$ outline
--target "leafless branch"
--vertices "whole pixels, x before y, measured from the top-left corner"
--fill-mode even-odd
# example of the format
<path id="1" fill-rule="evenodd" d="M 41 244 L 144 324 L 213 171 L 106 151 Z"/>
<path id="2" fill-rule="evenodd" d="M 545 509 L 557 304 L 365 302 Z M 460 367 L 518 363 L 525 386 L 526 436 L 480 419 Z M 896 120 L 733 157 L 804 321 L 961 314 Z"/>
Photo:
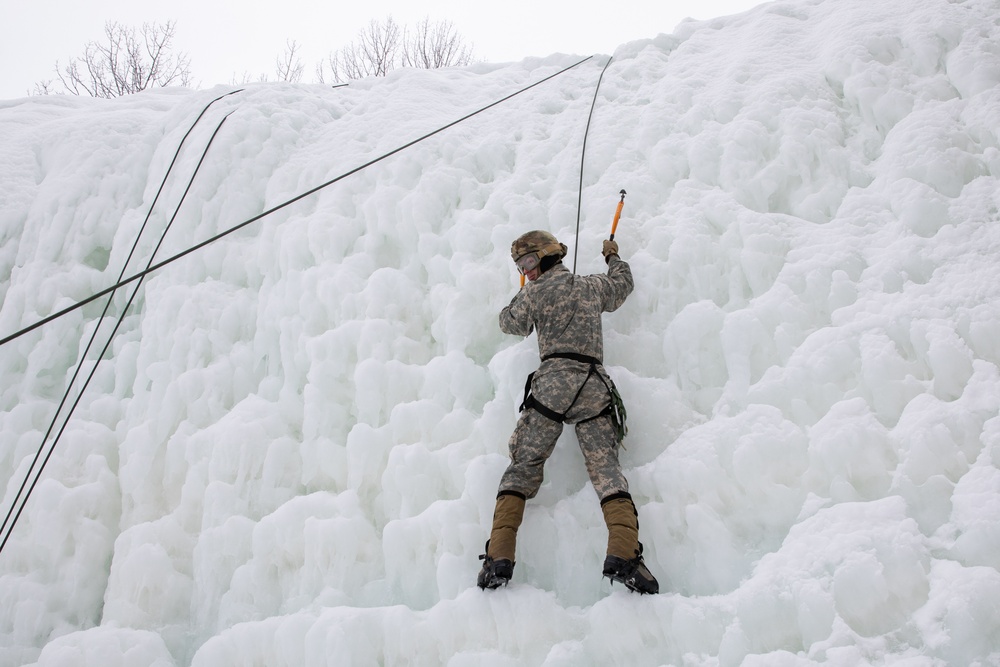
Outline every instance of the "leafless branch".
<path id="1" fill-rule="evenodd" d="M 355 41 L 330 54 L 325 62 L 319 63 L 316 68 L 317 80 L 326 83 L 326 72 L 328 67 L 335 83 L 372 76 L 383 76 L 397 67 L 435 68 L 468 64 L 472 59 L 472 48 L 466 45 L 451 23 L 447 21 L 432 23 L 428 17 L 411 30 L 403 30 L 390 15 L 383 22 L 372 20 L 366 28 L 360 32 Z"/>
<path id="2" fill-rule="evenodd" d="M 301 46 L 294 40 L 286 40 L 286 48 L 283 54 L 276 59 L 276 72 L 279 80 L 294 83 L 298 83 L 302 78 L 304 67 L 298 55 Z"/>
<path id="3" fill-rule="evenodd" d="M 453 66 L 461 66 L 469 64 L 472 58 L 472 46 L 465 45 L 451 22 L 444 20 L 432 24 L 429 17 L 424 17 L 406 37 L 404 41 L 403 58 L 404 66 L 429 69 Z"/>
<path id="4" fill-rule="evenodd" d="M 164 24 L 143 24 L 140 30 L 112 21 L 105 23 L 105 41 L 86 43 L 83 56 L 74 58 L 62 69 L 56 63 L 56 73 L 64 88 L 72 94 L 108 98 L 139 92 L 148 88 L 175 85 L 191 85 L 190 62 L 185 53 L 173 53 L 172 46 L 176 25 L 175 21 Z"/>

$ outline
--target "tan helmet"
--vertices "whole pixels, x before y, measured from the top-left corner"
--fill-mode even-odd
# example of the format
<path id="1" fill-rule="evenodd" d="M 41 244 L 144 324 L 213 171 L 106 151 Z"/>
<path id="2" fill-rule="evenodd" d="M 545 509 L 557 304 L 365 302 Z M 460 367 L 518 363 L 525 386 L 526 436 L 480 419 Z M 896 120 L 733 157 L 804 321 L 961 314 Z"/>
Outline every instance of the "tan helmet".
<path id="1" fill-rule="evenodd" d="M 540 230 L 533 230 L 522 235 L 513 242 L 511 248 L 511 257 L 515 262 L 520 258 L 531 253 L 538 253 L 539 258 L 556 255 L 560 258 L 565 257 L 567 253 L 567 246 L 560 243 L 551 233 Z"/>

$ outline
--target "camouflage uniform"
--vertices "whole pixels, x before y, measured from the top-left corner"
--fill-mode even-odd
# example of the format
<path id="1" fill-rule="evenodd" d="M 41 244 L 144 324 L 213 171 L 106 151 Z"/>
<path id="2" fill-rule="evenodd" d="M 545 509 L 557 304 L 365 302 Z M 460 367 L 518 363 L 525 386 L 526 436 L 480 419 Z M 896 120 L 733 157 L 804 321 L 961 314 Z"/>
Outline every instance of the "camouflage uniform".
<path id="1" fill-rule="evenodd" d="M 642 594 L 659 592 L 659 583 L 645 565 L 638 536 L 638 514 L 618 461 L 619 432 L 610 413 L 619 407 L 616 392 L 603 366 L 602 313 L 617 310 L 634 288 L 629 265 L 619 258 L 617 245 L 612 239 L 604 240 L 602 252 L 609 266 L 607 275 L 573 276 L 559 261 L 567 249 L 548 232 L 537 230 L 522 235 L 512 244 L 511 257 L 529 281 L 500 314 L 500 328 L 506 333 L 525 336 L 536 330 L 542 363 L 531 379 L 531 391 L 509 444 L 511 462 L 502 477 L 485 554 L 480 555 L 483 565 L 477 577 L 477 585 L 484 590 L 505 586 L 511 580 L 515 563 L 517 532 L 522 522 L 527 498 L 535 497 L 543 479 L 543 468 L 566 422 L 574 423 L 589 475 L 598 494 L 608 533 L 607 553 L 601 575 Z"/>
<path id="2" fill-rule="evenodd" d="M 616 254 L 609 258 L 607 275 L 576 276 L 560 263 L 523 287 L 499 316 L 500 329 L 505 333 L 526 336 L 536 330 L 542 362 L 532 381 L 532 396 L 549 410 L 565 415 L 565 422 L 574 424 L 590 478 L 600 499 L 628 491 L 628 484 L 621 471 L 618 459 L 618 440 L 610 415 L 601 413 L 611 404 L 611 380 L 600 362 L 594 366 L 574 359 L 546 357 L 555 353 L 575 353 L 603 361 L 602 313 L 618 309 L 634 288 L 630 266 Z M 523 411 L 509 443 L 511 461 L 500 482 L 499 493 L 512 492 L 531 498 L 535 496 L 543 480 L 543 465 L 550 455 L 562 430 L 562 425 L 530 407 Z"/>

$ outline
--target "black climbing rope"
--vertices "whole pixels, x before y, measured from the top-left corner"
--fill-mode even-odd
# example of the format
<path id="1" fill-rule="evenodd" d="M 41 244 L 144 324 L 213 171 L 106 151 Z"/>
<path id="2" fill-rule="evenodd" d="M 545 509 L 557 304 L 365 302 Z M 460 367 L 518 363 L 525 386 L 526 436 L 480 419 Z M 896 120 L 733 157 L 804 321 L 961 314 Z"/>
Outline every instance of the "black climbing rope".
<path id="1" fill-rule="evenodd" d="M 174 262 L 269 215 L 371 166 L 491 108 L 509 100 L 590 60 L 594 56 L 589 56 L 573 64 L 500 99 L 386 153 L 332 179 L 310 189 L 191 247 L 153 265 L 141 272 L 119 281 L 115 284 L 91 296 L 46 317 L 12 334 L 0 339 L 0 347 L 52 321 L 73 312 L 110 293 Z"/>
<path id="2" fill-rule="evenodd" d="M 77 397 L 67 412 L 60 428 L 43 460 L 42 454 L 67 402 L 100 329 L 100 325 L 109 310 L 114 298 L 114 291 L 112 291 L 89 341 L 81 354 L 74 373 L 37 451 L 4 519 L 0 532 L 3 537 L 0 543 L 0 553 L 4 549 L 15 526 L 64 432 L 84 393 L 97 371 L 98 363 L 94 364 L 78 393 Z M 162 181 L 123 267 L 119 280 L 125 273 L 138 245 L 155 206 L 185 142 L 192 131 L 212 104 L 225 97 L 240 91 L 233 91 L 211 101 L 201 112 L 182 139 Z M 147 263 L 147 269 L 153 261 L 177 215 L 205 158 L 210 146 L 230 113 L 222 118 L 209 140 L 179 202 L 176 207 Z M 96 360 L 104 358 L 141 287 L 140 279 Z"/>
<path id="3" fill-rule="evenodd" d="M 579 244 L 580 225 L 585 154 L 590 125 L 598 94 L 604 74 L 614 57 L 610 57 L 601 72 L 595 90 L 585 130 L 581 154 L 580 175 L 578 198 L 578 205 L 574 249 L 573 268 L 572 272 L 576 274 L 577 259 Z"/>
<path id="4" fill-rule="evenodd" d="M 208 143 L 180 201 L 150 258 L 145 269 L 127 278 L 124 274 L 132 254 L 126 262 L 118 281 L 113 285 L 71 306 L 51 315 L 0 340 L 0 346 L 16 339 L 56 319 L 87 305 L 104 296 L 110 296 L 104 311 L 106 315 L 116 290 L 138 281 L 97 360 L 103 359 L 113 341 L 146 276 L 192 253 L 269 215 L 385 159 L 531 89 L 576 67 L 593 57 L 589 56 L 569 66 L 422 136 L 294 197 L 185 250 L 155 264 L 154 259 L 207 154 L 209 147 L 228 116 L 222 119 Z M 82 399 L 83 394 L 97 370 L 99 364 L 95 363 L 40 465 L 29 487 L 28 481 L 44 450 L 47 441 L 71 392 L 74 383 L 99 329 L 98 324 L 88 345 L 52 422 L 0 530 L 3 535 L 0 552 L 4 549 L 15 526 L 69 422 L 70 417 Z M 164 187 L 162 182 L 156 198 Z M 198 119 L 207 111 L 207 106 Z"/>

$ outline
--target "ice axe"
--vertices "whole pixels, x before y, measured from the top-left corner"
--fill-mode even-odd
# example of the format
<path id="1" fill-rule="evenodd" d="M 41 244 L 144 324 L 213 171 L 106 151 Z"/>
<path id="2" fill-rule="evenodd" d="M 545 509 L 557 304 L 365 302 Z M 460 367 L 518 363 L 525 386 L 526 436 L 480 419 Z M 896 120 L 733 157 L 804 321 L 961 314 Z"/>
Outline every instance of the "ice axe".
<path id="1" fill-rule="evenodd" d="M 623 208 L 626 192 L 623 188 L 620 192 L 621 198 L 616 210 L 614 217 L 610 236 L 609 240 L 613 241 L 614 239 L 616 230 L 620 217 Z"/>

